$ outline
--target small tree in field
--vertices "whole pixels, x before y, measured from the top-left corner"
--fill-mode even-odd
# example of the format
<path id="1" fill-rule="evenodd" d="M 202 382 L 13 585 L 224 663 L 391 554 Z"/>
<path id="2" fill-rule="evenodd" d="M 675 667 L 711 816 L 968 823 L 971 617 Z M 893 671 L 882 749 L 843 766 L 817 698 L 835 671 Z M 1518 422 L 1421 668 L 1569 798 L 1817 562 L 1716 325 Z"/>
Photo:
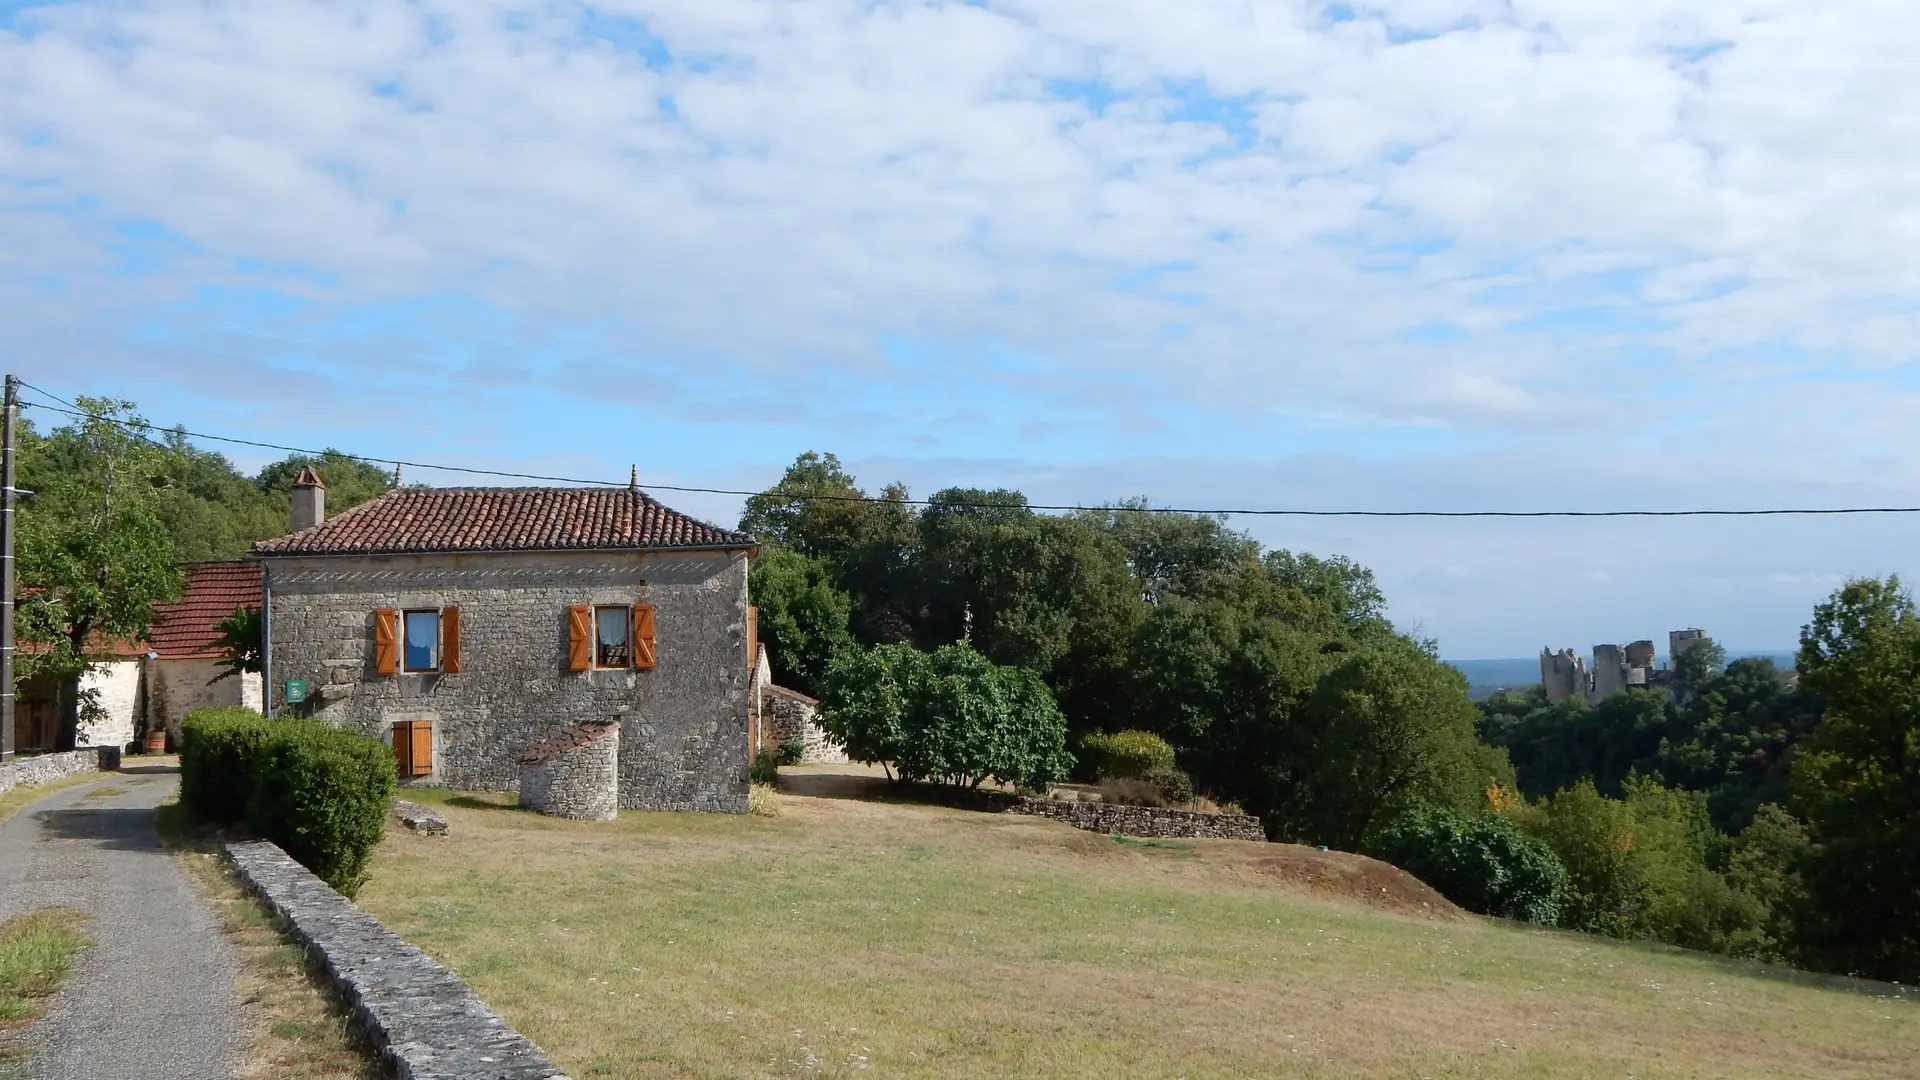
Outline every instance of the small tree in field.
<path id="1" fill-rule="evenodd" d="M 1066 749 L 1066 722 L 1045 685 L 1031 671 L 994 665 L 963 642 L 927 654 L 903 645 L 843 650 L 827 673 L 821 727 L 846 744 L 850 758 L 886 764 L 895 779 L 940 782 L 975 788 L 987 780 L 1040 788 L 1064 777 L 1073 762 Z"/>

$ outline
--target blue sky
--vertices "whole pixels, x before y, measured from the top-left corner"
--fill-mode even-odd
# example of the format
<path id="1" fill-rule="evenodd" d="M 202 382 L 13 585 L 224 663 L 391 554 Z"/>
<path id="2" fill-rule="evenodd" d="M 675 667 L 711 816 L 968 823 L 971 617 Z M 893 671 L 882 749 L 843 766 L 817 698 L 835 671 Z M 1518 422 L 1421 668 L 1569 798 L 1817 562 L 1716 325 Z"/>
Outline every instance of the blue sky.
<path id="1" fill-rule="evenodd" d="M 758 488 L 804 449 L 834 450 L 871 485 L 1009 484 L 1045 502 L 1091 503 L 1143 493 L 1161 504 L 1374 509 L 1575 509 L 1920 503 L 1920 213 L 1920 84 L 1904 74 L 1920 10 L 1899 2 L 1420 0 L 1372 4 L 1127 0 L 1031 2 L 234 3 L 0 3 L 0 352 L 28 379 L 58 392 L 127 395 L 159 423 L 393 456 L 611 479 Z M 1920 571 L 1920 521 L 1855 518 L 1781 521 L 1497 522 L 1239 520 L 1268 544 L 1353 555 L 1377 570 L 1399 622 L 1436 637 L 1450 657 L 1504 656 L 1704 626 L 1738 649 L 1789 646 L 1812 605 L 1848 575 Z M 689 495 L 676 504 L 727 521 L 738 500 Z"/>

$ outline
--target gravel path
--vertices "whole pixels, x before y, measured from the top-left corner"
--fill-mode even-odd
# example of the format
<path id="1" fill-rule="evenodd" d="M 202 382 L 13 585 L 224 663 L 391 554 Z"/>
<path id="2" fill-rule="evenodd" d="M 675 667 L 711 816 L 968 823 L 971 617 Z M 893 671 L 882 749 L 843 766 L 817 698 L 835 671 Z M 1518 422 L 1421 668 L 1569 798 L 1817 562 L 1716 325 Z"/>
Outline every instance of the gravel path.
<path id="1" fill-rule="evenodd" d="M 245 1031 L 232 991 L 237 965 L 225 939 L 195 889 L 154 835 L 153 808 L 175 791 L 177 776 L 133 771 L 60 792 L 18 811 L 0 826 L 0 920 L 47 906 L 64 905 L 90 912 L 95 942 L 46 1017 L 33 1028 L 26 1076 L 42 1080 L 232 1080 Z"/>

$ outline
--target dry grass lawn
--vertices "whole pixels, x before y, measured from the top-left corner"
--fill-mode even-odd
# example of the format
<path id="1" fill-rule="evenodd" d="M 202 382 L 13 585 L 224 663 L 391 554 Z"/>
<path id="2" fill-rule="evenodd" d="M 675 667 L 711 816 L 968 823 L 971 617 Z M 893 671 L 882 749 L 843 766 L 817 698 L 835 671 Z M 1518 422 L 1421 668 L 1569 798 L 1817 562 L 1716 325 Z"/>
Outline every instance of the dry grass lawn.
<path id="1" fill-rule="evenodd" d="M 1110 1079 L 1114 1077 L 1549 1077 L 1920 1078 L 1920 999 L 1895 991 L 1463 916 L 1396 871 L 1350 856 L 1243 842 L 1119 842 L 1048 821 L 936 807 L 781 794 L 779 817 L 627 813 L 612 825 L 557 821 L 510 808 L 505 797 L 415 793 L 446 808 L 451 837 L 390 833 L 359 903 L 458 972 L 576 1078 L 846 1076 Z"/>

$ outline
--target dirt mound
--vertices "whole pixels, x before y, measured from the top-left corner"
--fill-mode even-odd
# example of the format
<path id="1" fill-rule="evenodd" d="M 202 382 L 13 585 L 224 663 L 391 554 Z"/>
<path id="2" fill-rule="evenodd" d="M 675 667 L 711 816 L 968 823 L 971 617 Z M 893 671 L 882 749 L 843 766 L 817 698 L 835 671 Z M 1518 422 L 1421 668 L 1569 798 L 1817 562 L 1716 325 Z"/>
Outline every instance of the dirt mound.
<path id="1" fill-rule="evenodd" d="M 1256 873 L 1279 880 L 1300 891 L 1328 899 L 1363 903 L 1378 909 L 1449 919 L 1466 919 L 1468 914 L 1416 877 L 1393 865 L 1361 855 L 1286 844 L 1267 844 L 1247 864 Z"/>

